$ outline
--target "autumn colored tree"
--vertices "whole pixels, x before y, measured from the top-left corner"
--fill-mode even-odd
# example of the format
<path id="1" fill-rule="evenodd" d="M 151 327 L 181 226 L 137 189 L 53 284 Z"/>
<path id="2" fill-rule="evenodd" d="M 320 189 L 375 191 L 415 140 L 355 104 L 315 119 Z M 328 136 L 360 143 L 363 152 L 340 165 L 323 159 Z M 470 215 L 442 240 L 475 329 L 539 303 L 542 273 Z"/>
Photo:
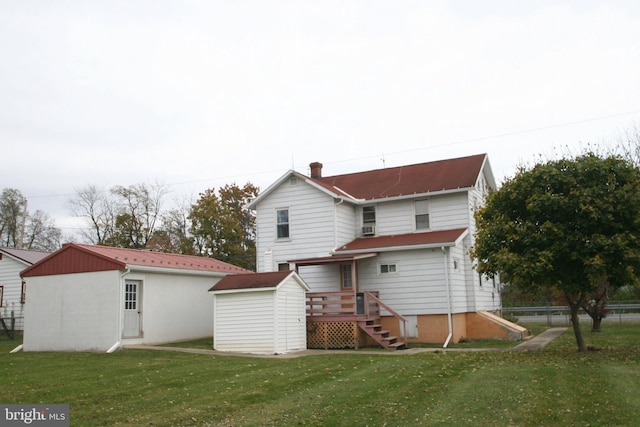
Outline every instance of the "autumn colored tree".
<path id="1" fill-rule="evenodd" d="M 625 285 L 637 285 L 640 266 L 640 169 L 627 160 L 614 156 L 603 157 L 588 153 L 583 155 L 540 163 L 529 168 L 521 167 L 514 177 L 506 181 L 500 189 L 488 195 L 484 208 L 476 212 L 477 229 L 472 254 L 478 260 L 477 271 L 490 276 L 500 274 L 502 280 L 520 288 L 533 290 L 557 288 L 563 293 L 570 308 L 573 329 L 579 352 L 588 350 L 578 320 L 578 311 L 604 282 L 614 290 Z"/>
<path id="2" fill-rule="evenodd" d="M 248 182 L 243 188 L 234 184 L 223 186 L 217 192 L 213 188 L 201 193 L 198 200 L 192 207 L 189 217 L 195 250 L 197 255 L 212 257 L 251 270 L 255 270 L 255 218 L 251 211 L 247 208 L 247 204 L 258 194 L 259 189 Z"/>

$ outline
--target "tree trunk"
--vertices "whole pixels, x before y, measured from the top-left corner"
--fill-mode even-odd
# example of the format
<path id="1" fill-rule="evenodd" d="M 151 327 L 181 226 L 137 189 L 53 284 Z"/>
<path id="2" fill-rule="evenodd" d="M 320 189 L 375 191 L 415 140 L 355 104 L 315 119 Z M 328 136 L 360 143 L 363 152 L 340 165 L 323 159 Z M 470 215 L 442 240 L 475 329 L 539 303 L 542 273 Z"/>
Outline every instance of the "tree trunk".
<path id="1" fill-rule="evenodd" d="M 596 317 L 592 317 L 592 332 L 601 332 L 601 324 L 602 318 L 595 316 Z"/>
<path id="2" fill-rule="evenodd" d="M 578 315 L 579 310 L 581 306 L 580 302 L 576 301 L 571 301 L 569 298 L 569 304 L 571 315 L 571 320 L 578 349 L 579 352 L 587 352 L 587 346 L 584 340 L 580 327 L 580 323 Z"/>

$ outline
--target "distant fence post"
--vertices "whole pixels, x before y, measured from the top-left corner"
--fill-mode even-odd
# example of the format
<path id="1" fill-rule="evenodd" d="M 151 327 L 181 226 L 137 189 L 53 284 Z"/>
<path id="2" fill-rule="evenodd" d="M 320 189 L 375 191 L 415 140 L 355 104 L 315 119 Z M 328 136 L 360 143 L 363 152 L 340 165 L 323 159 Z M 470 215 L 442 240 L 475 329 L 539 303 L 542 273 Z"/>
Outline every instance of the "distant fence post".
<path id="1" fill-rule="evenodd" d="M 551 321 L 551 314 L 549 301 L 547 299 L 546 304 L 546 308 L 547 326 L 550 327 L 551 327 L 552 322 Z"/>

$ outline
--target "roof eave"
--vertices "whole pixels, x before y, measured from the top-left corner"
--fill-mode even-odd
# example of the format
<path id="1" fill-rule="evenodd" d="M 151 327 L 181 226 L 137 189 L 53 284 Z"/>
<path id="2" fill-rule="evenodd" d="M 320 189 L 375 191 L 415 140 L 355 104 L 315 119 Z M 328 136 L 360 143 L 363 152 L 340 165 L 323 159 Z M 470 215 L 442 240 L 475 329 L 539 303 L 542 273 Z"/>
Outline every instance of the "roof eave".
<path id="1" fill-rule="evenodd" d="M 214 277 L 223 277 L 229 274 L 239 274 L 232 272 L 226 272 L 202 270 L 186 269 L 175 268 L 165 267 L 147 266 L 132 264 L 127 264 L 125 269 L 128 269 L 133 272 L 148 272 L 168 274 L 183 275 L 201 276 Z"/>
<path id="2" fill-rule="evenodd" d="M 475 187 L 460 187 L 453 189 L 444 189 L 436 191 L 431 191 L 422 193 L 418 193 L 402 195 L 387 197 L 383 197 L 368 199 L 355 199 L 354 202 L 360 204 L 368 204 L 380 202 L 391 202 L 401 200 L 413 199 L 431 197 L 441 195 L 452 194 L 457 193 L 468 192 Z"/>
<path id="3" fill-rule="evenodd" d="M 261 292 L 266 292 L 268 291 L 273 292 L 277 290 L 278 286 L 273 287 L 264 287 L 242 288 L 229 289 L 219 290 L 209 290 L 208 292 L 213 295 L 225 294 L 236 293 Z"/>
<path id="4" fill-rule="evenodd" d="M 378 252 L 384 252 L 403 251 L 408 250 L 431 249 L 436 249 L 444 247 L 453 247 L 457 245 L 456 242 L 448 242 L 444 243 L 438 243 L 428 244 L 414 245 L 394 246 L 373 248 L 348 250 L 339 251 L 333 252 L 337 255 L 342 254 L 351 254 L 368 253 L 373 251 Z"/>
<path id="5" fill-rule="evenodd" d="M 362 249 L 344 250 L 333 251 L 332 254 L 339 255 L 355 254 L 377 252 L 386 252 L 410 250 L 431 249 L 436 249 L 444 247 L 454 247 L 459 246 L 465 237 L 469 235 L 469 229 L 463 230 L 454 241 L 438 242 L 423 244 L 405 245 L 395 246 L 379 247 Z"/>

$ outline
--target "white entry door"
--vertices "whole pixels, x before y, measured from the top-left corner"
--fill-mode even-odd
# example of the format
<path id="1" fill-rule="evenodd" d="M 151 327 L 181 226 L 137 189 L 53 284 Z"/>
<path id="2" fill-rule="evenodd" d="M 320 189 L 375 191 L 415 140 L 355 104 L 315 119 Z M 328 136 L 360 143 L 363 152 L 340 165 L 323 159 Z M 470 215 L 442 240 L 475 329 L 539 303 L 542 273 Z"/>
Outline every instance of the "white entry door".
<path id="1" fill-rule="evenodd" d="M 132 338 L 141 336 L 141 282 L 137 281 L 125 281 L 124 304 L 123 337 L 124 338 Z"/>

